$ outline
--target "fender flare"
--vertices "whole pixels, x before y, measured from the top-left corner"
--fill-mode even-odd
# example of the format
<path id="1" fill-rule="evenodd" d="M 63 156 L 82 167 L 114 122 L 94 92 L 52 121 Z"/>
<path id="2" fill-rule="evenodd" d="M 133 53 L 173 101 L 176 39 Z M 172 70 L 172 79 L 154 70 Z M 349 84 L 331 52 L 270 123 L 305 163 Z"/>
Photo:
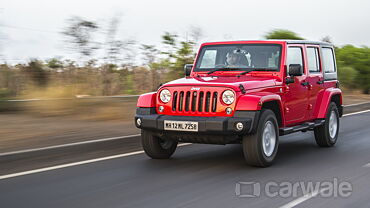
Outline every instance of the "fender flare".
<path id="1" fill-rule="evenodd" d="M 252 93 L 241 96 L 238 100 L 236 107 L 236 112 L 237 110 L 252 111 L 259 111 L 261 110 L 264 103 L 271 101 L 275 101 L 278 102 L 280 115 L 278 115 L 276 115 L 278 119 L 279 116 L 280 116 L 282 126 L 283 125 L 285 125 L 284 112 L 282 102 L 280 95 L 274 93 L 266 92 L 255 92 L 257 93 Z"/>
<path id="2" fill-rule="evenodd" d="M 148 108 L 152 107 L 156 107 L 156 94 L 158 93 L 154 92 L 149 92 L 151 93 L 146 93 L 139 96 L 137 103 L 137 107 L 144 107 Z"/>
<path id="3" fill-rule="evenodd" d="M 281 112 L 283 112 L 281 97 L 278 94 L 265 92 L 255 92 L 257 93 L 252 93 L 243 95 L 239 98 L 236 106 L 236 110 L 248 110 L 252 111 L 261 110 L 264 103 L 271 101 L 276 101 L 279 103 Z"/>
<path id="4" fill-rule="evenodd" d="M 340 95 L 340 105 L 342 105 L 342 91 L 338 88 L 329 88 L 325 90 L 322 96 L 321 102 L 318 102 L 316 106 L 317 106 L 316 110 L 315 111 L 316 113 L 315 118 L 326 118 L 328 107 L 334 95 Z"/>

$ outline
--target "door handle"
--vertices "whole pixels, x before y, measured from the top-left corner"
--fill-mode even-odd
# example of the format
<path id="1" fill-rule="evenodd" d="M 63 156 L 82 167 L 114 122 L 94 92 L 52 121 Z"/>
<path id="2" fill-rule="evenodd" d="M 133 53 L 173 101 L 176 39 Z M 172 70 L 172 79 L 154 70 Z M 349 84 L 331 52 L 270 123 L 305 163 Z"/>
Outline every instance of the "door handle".
<path id="1" fill-rule="evenodd" d="M 317 80 L 317 84 L 324 84 L 324 81 L 323 80 L 319 80 L 318 82 Z"/>
<path id="2" fill-rule="evenodd" d="M 306 82 L 302 82 L 301 85 L 304 86 L 308 86 L 310 84 L 307 80 Z"/>

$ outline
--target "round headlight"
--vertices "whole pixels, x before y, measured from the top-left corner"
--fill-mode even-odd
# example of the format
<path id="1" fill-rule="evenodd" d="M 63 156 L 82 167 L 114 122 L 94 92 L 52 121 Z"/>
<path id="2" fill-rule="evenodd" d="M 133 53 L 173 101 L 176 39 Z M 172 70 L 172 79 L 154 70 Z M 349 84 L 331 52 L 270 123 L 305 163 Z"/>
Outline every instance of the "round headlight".
<path id="1" fill-rule="evenodd" d="M 224 103 L 229 105 L 233 103 L 235 99 L 235 95 L 233 91 L 229 90 L 227 90 L 223 92 L 222 96 L 222 100 Z"/>
<path id="2" fill-rule="evenodd" d="M 165 89 L 161 91 L 160 94 L 160 99 L 163 103 L 167 103 L 169 102 L 171 98 L 171 94 L 169 90 Z"/>

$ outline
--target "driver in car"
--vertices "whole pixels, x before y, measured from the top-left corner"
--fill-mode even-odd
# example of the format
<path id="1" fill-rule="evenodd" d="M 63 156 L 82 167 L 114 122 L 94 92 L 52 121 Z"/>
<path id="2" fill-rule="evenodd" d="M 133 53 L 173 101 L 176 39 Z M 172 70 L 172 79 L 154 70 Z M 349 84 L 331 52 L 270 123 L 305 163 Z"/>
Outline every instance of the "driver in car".
<path id="1" fill-rule="evenodd" d="M 226 62 L 228 67 L 247 67 L 247 60 L 245 56 L 241 53 L 229 52 L 226 56 Z"/>

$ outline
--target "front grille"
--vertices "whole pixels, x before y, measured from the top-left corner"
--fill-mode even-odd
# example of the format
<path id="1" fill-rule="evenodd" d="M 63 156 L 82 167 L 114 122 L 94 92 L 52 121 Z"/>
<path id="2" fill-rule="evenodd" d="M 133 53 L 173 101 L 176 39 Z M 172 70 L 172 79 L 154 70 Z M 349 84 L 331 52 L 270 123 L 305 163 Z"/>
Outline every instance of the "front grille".
<path id="1" fill-rule="evenodd" d="M 218 92 L 200 91 L 174 91 L 173 95 L 172 106 L 172 111 L 185 112 L 190 112 L 188 111 L 197 112 L 216 112 L 217 108 Z"/>

